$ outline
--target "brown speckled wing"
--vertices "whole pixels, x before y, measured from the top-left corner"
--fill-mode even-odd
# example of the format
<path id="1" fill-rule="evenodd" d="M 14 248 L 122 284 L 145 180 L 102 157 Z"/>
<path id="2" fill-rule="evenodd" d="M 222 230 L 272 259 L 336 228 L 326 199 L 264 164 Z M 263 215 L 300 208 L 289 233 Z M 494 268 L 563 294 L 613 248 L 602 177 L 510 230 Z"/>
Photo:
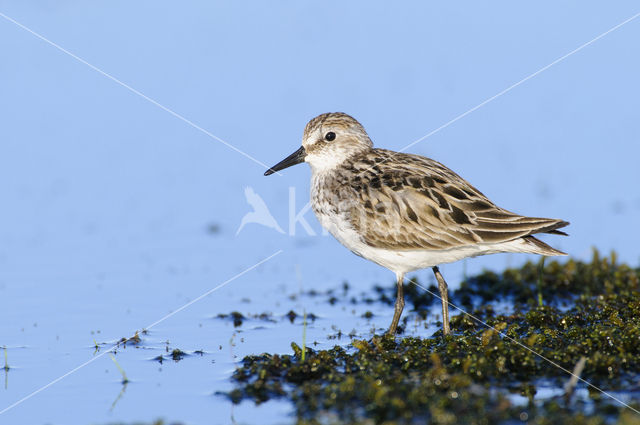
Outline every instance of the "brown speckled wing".
<path id="1" fill-rule="evenodd" d="M 344 164 L 344 176 L 353 196 L 359 200 L 352 204 L 349 211 L 351 223 L 369 246 L 398 250 L 430 249 L 434 250 L 447 249 L 480 243 L 496 243 L 505 242 L 538 233 L 564 233 L 555 230 L 569 223 L 555 219 L 524 217 L 505 210 L 495 205 L 480 192 L 455 173 L 436 161 L 416 155 L 393 152 L 381 149 L 374 149 Z"/>

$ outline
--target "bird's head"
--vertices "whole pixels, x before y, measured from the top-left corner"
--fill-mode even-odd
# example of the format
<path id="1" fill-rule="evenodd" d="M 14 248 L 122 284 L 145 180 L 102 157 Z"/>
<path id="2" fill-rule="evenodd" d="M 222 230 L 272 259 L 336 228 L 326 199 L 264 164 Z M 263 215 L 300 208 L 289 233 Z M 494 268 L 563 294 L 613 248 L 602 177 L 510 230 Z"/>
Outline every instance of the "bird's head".
<path id="1" fill-rule="evenodd" d="M 265 176 L 297 164 L 303 162 L 309 163 L 313 171 L 325 171 L 335 167 L 353 155 L 372 149 L 371 141 L 362 125 L 352 117 L 343 113 L 325 113 L 314 118 L 306 125 L 303 136 L 302 145 L 298 150 L 265 172 Z"/>

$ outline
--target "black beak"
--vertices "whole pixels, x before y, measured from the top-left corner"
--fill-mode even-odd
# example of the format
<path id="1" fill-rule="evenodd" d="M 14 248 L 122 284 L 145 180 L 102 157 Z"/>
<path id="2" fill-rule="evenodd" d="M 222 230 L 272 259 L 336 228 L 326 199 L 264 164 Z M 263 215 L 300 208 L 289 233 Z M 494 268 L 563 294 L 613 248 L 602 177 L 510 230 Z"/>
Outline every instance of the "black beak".
<path id="1" fill-rule="evenodd" d="M 269 169 L 263 174 L 266 176 L 270 175 L 276 172 L 294 165 L 304 162 L 305 156 L 306 158 L 306 153 L 305 148 L 301 146 L 300 148 L 286 158 Z"/>

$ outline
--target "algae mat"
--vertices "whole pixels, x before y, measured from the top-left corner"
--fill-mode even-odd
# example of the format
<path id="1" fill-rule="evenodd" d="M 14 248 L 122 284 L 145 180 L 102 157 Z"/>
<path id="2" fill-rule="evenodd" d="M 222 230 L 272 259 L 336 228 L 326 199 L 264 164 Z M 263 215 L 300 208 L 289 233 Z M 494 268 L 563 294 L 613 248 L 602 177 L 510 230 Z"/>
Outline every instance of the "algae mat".
<path id="1" fill-rule="evenodd" d="M 453 335 L 443 337 L 440 331 L 427 338 L 421 335 L 377 336 L 367 339 L 352 339 L 350 344 L 325 350 L 302 349 L 294 342 L 291 354 L 264 354 L 245 357 L 233 375 L 236 388 L 226 395 L 235 402 L 246 400 L 263 403 L 273 399 L 290 399 L 297 423 L 366 423 L 509 424 L 513 423 L 640 424 L 640 324 L 640 269 L 616 263 L 615 253 L 603 259 L 595 251 L 591 263 L 575 261 L 551 262 L 546 265 L 527 263 L 522 268 L 505 270 L 502 274 L 488 272 L 466 279 L 452 297 L 452 302 L 466 311 L 452 317 Z M 404 330 L 414 320 L 420 320 L 437 300 L 409 282 L 407 286 L 407 311 L 403 320 Z M 393 295 L 391 287 L 377 290 L 377 301 L 389 302 Z M 581 378 L 572 381 L 570 372 Z"/>

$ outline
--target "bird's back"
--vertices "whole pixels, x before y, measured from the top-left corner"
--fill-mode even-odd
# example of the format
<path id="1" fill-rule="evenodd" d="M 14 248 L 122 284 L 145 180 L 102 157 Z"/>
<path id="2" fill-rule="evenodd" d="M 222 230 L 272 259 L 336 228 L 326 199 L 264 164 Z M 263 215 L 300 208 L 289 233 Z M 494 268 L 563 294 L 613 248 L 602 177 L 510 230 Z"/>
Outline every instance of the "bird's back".
<path id="1" fill-rule="evenodd" d="M 333 172 L 314 177 L 312 188 L 313 206 L 317 216 L 324 215 L 324 222 L 339 215 L 347 222 L 340 227 L 350 226 L 368 247 L 399 251 L 428 250 L 432 251 L 453 250 L 471 246 L 492 246 L 491 252 L 498 252 L 494 248 L 503 244 L 506 252 L 532 252 L 545 255 L 559 255 L 563 254 L 533 237 L 537 233 L 565 234 L 556 229 L 566 226 L 568 222 L 556 219 L 527 217 L 513 213 L 497 206 L 464 179 L 437 161 L 417 155 L 394 152 L 382 149 L 372 149 L 346 161 Z"/>

